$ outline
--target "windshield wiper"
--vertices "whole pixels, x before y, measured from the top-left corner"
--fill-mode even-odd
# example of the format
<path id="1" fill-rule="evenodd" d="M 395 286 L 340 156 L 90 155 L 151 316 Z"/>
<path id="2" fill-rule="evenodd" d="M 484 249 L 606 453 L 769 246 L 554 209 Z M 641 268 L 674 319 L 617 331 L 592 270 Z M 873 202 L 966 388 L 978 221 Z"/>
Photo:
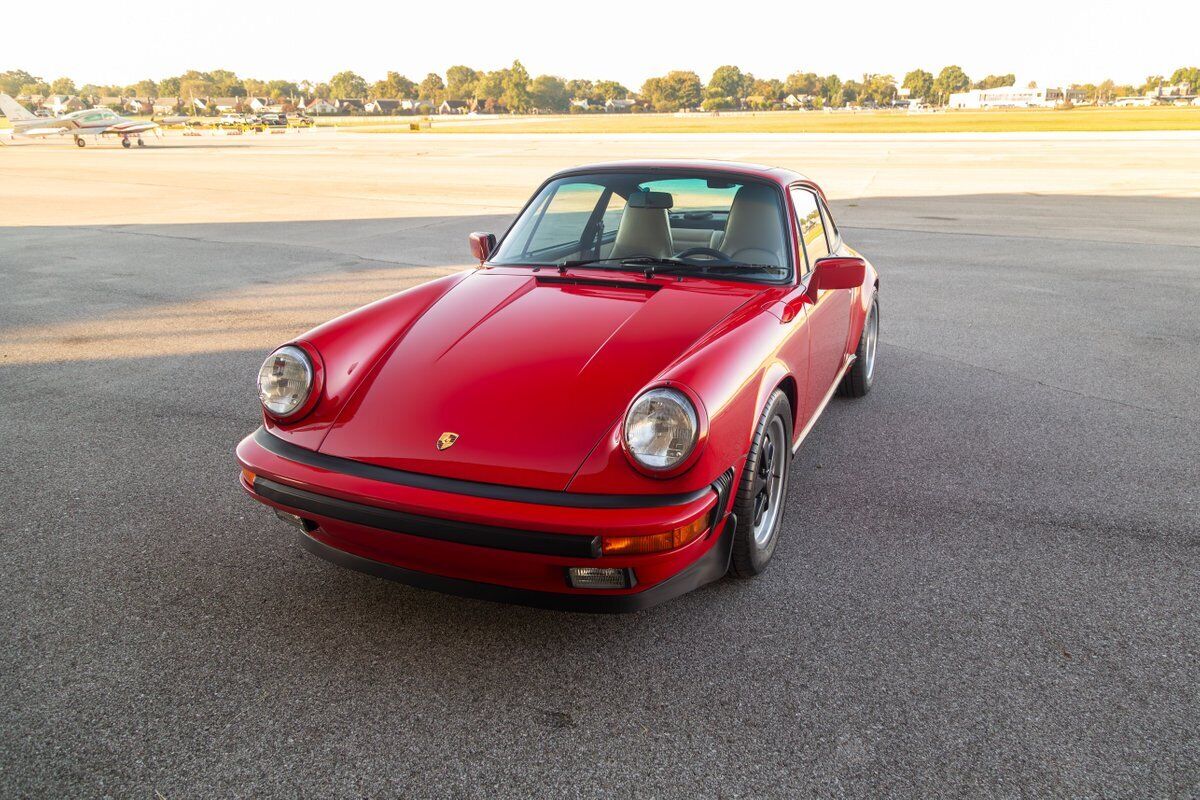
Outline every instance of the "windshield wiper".
<path id="1" fill-rule="evenodd" d="M 703 274 L 719 274 L 723 275 L 744 274 L 759 274 L 764 273 L 783 276 L 788 274 L 787 268 L 770 265 L 739 262 L 704 264 L 697 264 L 676 259 L 654 259 L 655 264 L 660 266 L 648 266 L 647 275 L 662 273 L 697 272 Z"/>
<path id="2" fill-rule="evenodd" d="M 614 265 L 619 266 L 634 265 L 638 266 L 660 264 L 685 267 L 691 265 L 687 262 L 677 259 L 646 256 L 632 256 L 634 257 L 582 259 L 561 261 L 553 265 L 561 270 L 571 268 L 600 266 L 605 265 Z"/>
<path id="3" fill-rule="evenodd" d="M 787 275 L 788 269 L 771 265 L 738 262 L 706 264 L 699 264 L 676 258 L 647 256 L 634 256 L 622 258 L 579 259 L 560 262 L 555 265 L 561 270 L 580 267 L 603 267 L 607 265 L 645 267 L 644 272 L 647 277 L 660 273 L 696 272 L 702 274 L 712 273 L 733 274 L 748 272 L 776 275 Z"/>

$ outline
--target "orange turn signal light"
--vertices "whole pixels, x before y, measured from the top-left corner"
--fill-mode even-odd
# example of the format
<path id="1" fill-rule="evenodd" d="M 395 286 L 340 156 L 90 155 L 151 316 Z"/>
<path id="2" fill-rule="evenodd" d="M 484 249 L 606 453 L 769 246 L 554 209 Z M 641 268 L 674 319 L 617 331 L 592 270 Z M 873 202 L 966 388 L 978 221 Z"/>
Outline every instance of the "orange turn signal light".
<path id="1" fill-rule="evenodd" d="M 244 467 L 241 470 L 241 474 L 242 478 L 248 485 L 253 486 L 254 482 L 256 478 L 256 474 Z"/>
<path id="2" fill-rule="evenodd" d="M 634 555 L 661 552 L 681 547 L 695 540 L 705 533 L 709 528 L 707 514 L 688 524 L 663 533 L 644 536 L 614 537 L 602 537 L 602 555 Z"/>

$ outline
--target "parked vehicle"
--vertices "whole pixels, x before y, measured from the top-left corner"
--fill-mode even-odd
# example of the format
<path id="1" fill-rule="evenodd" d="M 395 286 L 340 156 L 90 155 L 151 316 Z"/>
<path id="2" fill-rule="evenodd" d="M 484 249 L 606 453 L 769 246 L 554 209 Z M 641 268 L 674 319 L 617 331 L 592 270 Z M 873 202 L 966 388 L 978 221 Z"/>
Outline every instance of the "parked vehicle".
<path id="1" fill-rule="evenodd" d="M 663 161 L 595 165 L 558 172 L 540 187 L 504 236 L 473 233 L 469 242 L 480 267 L 431 281 L 328 322 L 273 351 L 257 378 L 264 423 L 237 448 L 242 488 L 300 529 L 306 548 L 336 563 L 419 586 L 477 597 L 586 611 L 629 611 L 652 605 L 726 575 L 754 576 L 766 569 L 782 537 L 797 533 L 783 524 L 793 456 L 835 392 L 860 398 L 874 385 L 879 324 L 879 278 L 874 268 L 843 241 L 818 186 L 792 171 L 741 164 Z"/>

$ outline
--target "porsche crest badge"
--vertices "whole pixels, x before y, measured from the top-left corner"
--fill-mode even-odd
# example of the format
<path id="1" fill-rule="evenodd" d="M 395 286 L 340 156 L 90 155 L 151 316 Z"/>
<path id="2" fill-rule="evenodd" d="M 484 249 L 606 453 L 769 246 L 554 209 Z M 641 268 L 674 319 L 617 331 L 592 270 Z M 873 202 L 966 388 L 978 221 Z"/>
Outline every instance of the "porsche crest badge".
<path id="1" fill-rule="evenodd" d="M 454 445 L 459 437 L 459 434 L 452 432 L 444 432 L 437 440 L 436 446 L 439 451 L 445 450 Z"/>

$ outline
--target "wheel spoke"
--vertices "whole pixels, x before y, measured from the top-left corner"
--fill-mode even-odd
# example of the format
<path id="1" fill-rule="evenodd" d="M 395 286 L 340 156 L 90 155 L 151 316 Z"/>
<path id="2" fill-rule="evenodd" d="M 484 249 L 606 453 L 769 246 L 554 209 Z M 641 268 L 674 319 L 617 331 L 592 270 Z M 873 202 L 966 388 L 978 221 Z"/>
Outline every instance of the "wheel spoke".
<path id="1" fill-rule="evenodd" d="M 784 443 L 786 436 L 782 418 L 776 417 L 771 420 L 763 434 L 758 450 L 757 459 L 751 474 L 751 489 L 754 538 L 759 547 L 765 547 L 775 534 L 779 524 L 783 504 L 784 478 L 786 470 Z"/>

